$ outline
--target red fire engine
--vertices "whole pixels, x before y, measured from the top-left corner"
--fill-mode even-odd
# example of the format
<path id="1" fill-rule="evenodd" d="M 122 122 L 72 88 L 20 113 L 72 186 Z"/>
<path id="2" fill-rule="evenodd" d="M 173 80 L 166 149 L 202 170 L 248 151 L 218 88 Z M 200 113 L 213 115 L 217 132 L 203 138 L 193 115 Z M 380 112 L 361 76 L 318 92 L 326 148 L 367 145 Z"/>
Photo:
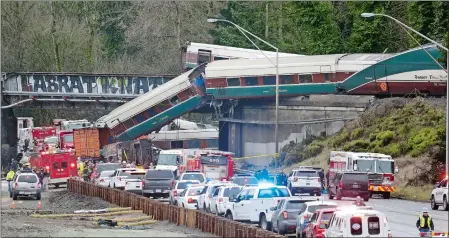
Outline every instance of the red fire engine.
<path id="1" fill-rule="evenodd" d="M 229 152 L 219 151 L 211 151 L 205 150 L 203 151 L 197 151 L 194 158 L 188 159 L 187 164 L 187 170 L 192 171 L 199 171 L 203 173 L 209 179 L 221 180 L 225 180 L 229 181 L 231 177 L 233 177 L 234 164 L 233 157 L 233 153 Z"/>
<path id="2" fill-rule="evenodd" d="M 31 167 L 37 170 L 42 168 L 48 172 L 50 176 L 48 184 L 57 187 L 62 184 L 66 184 L 69 178 L 78 176 L 77 165 L 77 160 L 74 151 L 69 149 L 65 151 L 61 150 L 54 152 L 45 151 L 40 153 L 40 156 L 31 157 L 29 161 Z"/>

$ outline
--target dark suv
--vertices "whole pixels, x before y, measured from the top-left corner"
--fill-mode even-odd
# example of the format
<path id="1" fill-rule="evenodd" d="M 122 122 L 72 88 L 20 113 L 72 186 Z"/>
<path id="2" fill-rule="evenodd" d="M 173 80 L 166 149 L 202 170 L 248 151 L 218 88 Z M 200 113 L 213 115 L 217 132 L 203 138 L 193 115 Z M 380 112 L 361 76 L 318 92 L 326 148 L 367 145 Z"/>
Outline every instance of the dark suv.
<path id="1" fill-rule="evenodd" d="M 168 198 L 171 189 L 175 180 L 175 176 L 172 170 L 167 170 L 149 169 L 146 174 L 143 188 L 143 192 L 144 196 L 157 198 L 161 197 Z"/>
<path id="2" fill-rule="evenodd" d="M 358 196 L 364 199 L 364 201 L 368 201 L 370 197 L 369 186 L 369 181 L 367 173 L 352 172 L 346 172 L 344 173 L 339 173 L 335 175 L 333 181 L 330 181 L 329 189 L 328 193 L 329 199 L 333 199 L 335 197 L 340 200 L 344 197 L 350 197 L 354 198 Z"/>

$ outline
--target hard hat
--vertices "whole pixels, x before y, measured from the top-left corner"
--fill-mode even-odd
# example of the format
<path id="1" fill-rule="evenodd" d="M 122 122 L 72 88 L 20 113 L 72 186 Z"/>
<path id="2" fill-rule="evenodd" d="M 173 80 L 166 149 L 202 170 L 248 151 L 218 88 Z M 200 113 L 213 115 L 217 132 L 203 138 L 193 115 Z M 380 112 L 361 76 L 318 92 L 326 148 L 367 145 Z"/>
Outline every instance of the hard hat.
<path id="1" fill-rule="evenodd" d="M 126 161 L 122 161 L 122 164 L 126 164 Z"/>
<path id="2" fill-rule="evenodd" d="M 428 210 L 425 206 L 422 210 L 422 213 L 428 213 Z"/>

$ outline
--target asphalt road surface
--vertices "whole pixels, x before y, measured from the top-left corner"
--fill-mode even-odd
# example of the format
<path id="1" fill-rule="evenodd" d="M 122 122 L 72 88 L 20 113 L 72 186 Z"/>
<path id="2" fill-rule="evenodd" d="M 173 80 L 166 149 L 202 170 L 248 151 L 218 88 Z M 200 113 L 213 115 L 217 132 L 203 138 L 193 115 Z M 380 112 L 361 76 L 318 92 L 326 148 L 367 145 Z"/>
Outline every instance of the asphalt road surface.
<path id="1" fill-rule="evenodd" d="M 394 199 L 371 198 L 368 202 L 364 202 L 369 206 L 371 206 L 376 210 L 383 212 L 387 217 L 394 237 L 415 237 L 418 235 L 418 231 L 415 225 L 419 215 L 424 207 L 426 207 L 433 219 L 435 227 L 435 231 L 445 232 L 449 230 L 448 220 L 449 212 L 441 210 L 435 211 L 431 210 L 430 206 L 430 202 L 418 202 Z M 31 198 L 24 198 L 26 199 L 14 201 L 16 209 L 35 209 L 37 205 L 37 201 Z M 2 202 L 1 204 L 2 208 L 10 206 L 12 201 L 9 197 L 7 183 L 2 180 Z M 340 201 L 332 200 L 339 205 L 351 205 L 355 199 L 344 198 Z M 327 201 L 329 200 L 326 194 L 320 197 L 320 199 Z M 63 190 L 66 188 L 62 187 L 57 189 L 50 189 L 53 191 Z M 43 197 L 48 196 L 47 192 L 43 192 Z M 157 199 L 166 202 L 166 199 Z"/>
<path id="2" fill-rule="evenodd" d="M 443 210 L 440 208 L 437 212 L 430 209 L 430 202 L 417 202 L 405 200 L 391 199 L 371 198 L 368 202 L 364 202 L 367 206 L 371 206 L 375 209 L 385 214 L 387 217 L 393 237 L 417 237 L 419 232 L 415 225 L 419 215 L 425 206 L 428 210 L 430 215 L 432 216 L 436 232 L 446 232 L 449 230 L 448 219 L 449 212 Z M 339 205 L 351 205 L 356 199 L 344 198 L 342 200 L 338 201 L 334 199 L 333 202 L 335 202 Z M 329 200 L 326 194 L 321 197 L 327 201 Z"/>

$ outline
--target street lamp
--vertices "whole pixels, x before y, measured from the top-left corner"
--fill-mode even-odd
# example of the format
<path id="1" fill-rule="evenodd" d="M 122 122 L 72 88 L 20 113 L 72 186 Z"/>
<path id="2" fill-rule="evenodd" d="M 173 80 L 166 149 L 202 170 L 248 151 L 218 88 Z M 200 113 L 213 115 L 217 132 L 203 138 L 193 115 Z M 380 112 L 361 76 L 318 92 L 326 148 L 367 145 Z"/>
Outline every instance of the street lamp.
<path id="1" fill-rule="evenodd" d="M 279 102 L 279 56 L 278 58 L 279 49 L 271 44 L 267 42 L 243 28 L 236 24 L 230 21 L 222 19 L 217 19 L 209 18 L 206 22 L 212 23 L 221 22 L 225 22 L 230 24 L 236 27 L 264 56 L 275 66 L 276 70 L 276 88 L 275 92 L 276 96 L 275 113 L 275 151 L 276 157 L 279 157 L 278 156 L 279 147 L 278 138 L 278 126 L 279 122 L 278 118 L 279 118 L 278 114 Z M 270 47 L 276 50 L 276 63 L 273 63 L 270 59 L 270 58 L 265 55 L 259 48 L 245 33 L 249 34 L 250 35 L 269 46 Z M 277 158 L 276 159 L 275 157 L 275 169 L 276 167 L 276 162 Z"/>
<path id="2" fill-rule="evenodd" d="M 447 67 L 446 72 L 448 75 L 449 71 L 449 52 L 448 48 L 437 42 L 429 38 L 410 27 L 396 19 L 391 16 L 385 14 L 367 13 L 362 13 L 361 16 L 367 18 L 373 17 L 376 16 L 381 16 L 386 17 L 394 21 L 400 25 L 422 37 L 448 52 L 447 55 L 447 63 L 446 61 Z M 449 143 L 449 133 L 448 129 L 449 125 L 449 104 L 447 101 L 446 106 L 446 177 L 448 177 L 449 163 L 448 164 L 449 156 L 449 149 L 448 151 Z M 446 97 L 448 100 L 449 94 L 449 87 L 448 83 L 449 79 L 449 75 L 446 81 Z"/>

